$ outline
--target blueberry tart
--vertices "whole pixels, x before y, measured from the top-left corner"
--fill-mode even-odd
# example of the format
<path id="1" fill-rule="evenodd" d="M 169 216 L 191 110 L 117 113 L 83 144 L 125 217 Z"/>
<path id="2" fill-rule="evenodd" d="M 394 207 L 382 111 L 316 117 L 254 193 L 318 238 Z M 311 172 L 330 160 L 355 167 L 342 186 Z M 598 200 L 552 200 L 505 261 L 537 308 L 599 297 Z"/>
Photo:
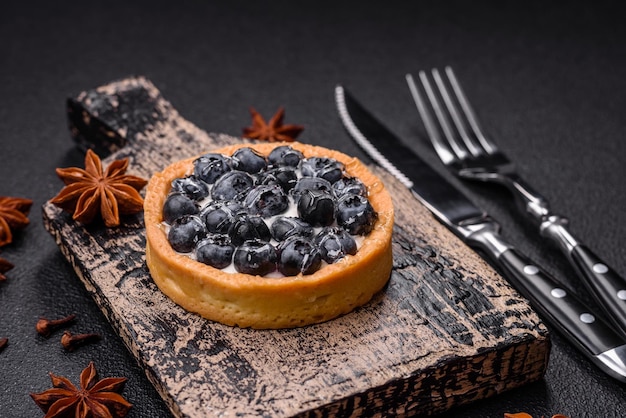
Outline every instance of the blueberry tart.
<path id="1" fill-rule="evenodd" d="M 382 182 L 360 161 L 334 150 L 295 142 L 285 143 L 236 144 L 174 163 L 152 177 L 147 187 L 144 208 L 146 231 L 146 262 L 152 277 L 160 290 L 185 309 L 226 325 L 263 329 L 292 328 L 330 320 L 368 302 L 388 281 L 392 266 L 391 239 L 394 217 L 391 199 Z"/>

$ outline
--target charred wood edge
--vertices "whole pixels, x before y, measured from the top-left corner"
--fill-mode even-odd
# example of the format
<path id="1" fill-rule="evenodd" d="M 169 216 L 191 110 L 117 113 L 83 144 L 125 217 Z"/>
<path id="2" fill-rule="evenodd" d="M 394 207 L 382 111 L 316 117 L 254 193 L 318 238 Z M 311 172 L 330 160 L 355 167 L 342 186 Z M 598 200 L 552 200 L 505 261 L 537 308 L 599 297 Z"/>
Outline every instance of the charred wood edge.
<path id="1" fill-rule="evenodd" d="M 168 122 L 163 116 L 172 106 L 163 99 L 154 85 L 144 78 L 139 77 L 119 81 L 82 93 L 75 99 L 68 99 L 68 120 L 72 136 L 79 146 L 93 148 L 103 153 L 114 152 L 136 140 L 136 134 L 144 134 L 146 130 L 154 129 L 158 122 Z M 302 414 L 302 416 L 318 416 L 326 411 L 330 414 L 346 412 L 350 409 L 364 413 L 379 411 L 383 413 L 401 411 L 381 401 L 389 391 L 394 392 L 394 402 L 403 397 L 409 402 L 414 402 L 413 409 L 405 404 L 406 414 L 420 411 L 420 400 L 409 396 L 418 389 L 416 385 L 431 376 L 438 375 L 433 390 L 447 386 L 443 382 L 454 380 L 458 370 L 463 370 L 470 363 L 478 364 L 487 359 L 495 359 L 511 351 L 533 349 L 544 354 L 541 361 L 533 361 L 527 364 L 529 370 L 520 375 L 518 380 L 505 381 L 490 392 L 490 385 L 477 386 L 470 389 L 489 392 L 472 398 L 466 395 L 467 388 L 456 394 L 441 397 L 436 403 L 430 398 L 424 408 L 436 404 L 439 412 L 474 400 L 483 398 L 541 378 L 545 371 L 550 344 L 546 334 L 540 332 L 541 338 L 532 337 L 515 342 L 509 341 L 510 347 L 498 347 L 480 352 L 477 356 L 442 360 L 439 364 L 412 376 L 400 379 L 358 395 L 348 397 Z M 135 343 L 128 326 L 124 326 L 122 318 L 117 318 L 102 298 L 90 277 L 86 277 L 61 231 L 61 226 L 72 219 L 57 208 L 44 206 L 44 222 L 47 229 L 51 232 L 62 251 L 105 315 L 115 326 L 126 345 L 143 367 L 149 379 L 157 389 L 174 414 L 181 416 L 181 411 L 163 382 L 159 380 Z M 144 103 L 132 112 L 120 108 L 119 103 L 124 100 L 131 105 L 139 102 Z M 510 377 L 507 370 L 495 370 L 505 378 Z M 434 410 L 425 409 L 421 412 L 433 413 Z M 395 270 L 407 267 L 395 265 Z M 371 405 L 371 401 L 382 403 Z M 442 370 L 450 372 L 441 374 Z M 223 142 L 229 141 L 226 136 Z"/>
<path id="2" fill-rule="evenodd" d="M 123 147 L 126 143 L 125 139 L 120 136 L 106 124 L 94 117 L 84 105 L 83 103 L 75 99 L 68 99 L 67 104 L 68 126 L 72 137 L 79 147 L 84 151 L 91 147 L 98 155 L 105 155 Z M 94 141 L 88 141 L 89 137 L 94 138 Z"/>
<path id="3" fill-rule="evenodd" d="M 465 358 L 452 362 L 443 361 L 439 364 L 422 370 L 408 377 L 391 381 L 384 385 L 353 396 L 349 396 L 323 406 L 297 414 L 296 418 L 314 418 L 344 416 L 426 416 L 438 414 L 474 401 L 487 398 L 521 386 L 529 382 L 540 379 L 543 375 L 542 368 L 533 367 L 546 361 L 547 354 L 541 341 L 535 340 L 525 341 L 521 345 L 513 344 L 484 351 L 478 356 Z M 481 364 L 486 361 L 507 363 L 510 368 L 518 364 L 528 365 L 517 379 L 511 379 L 506 375 L 494 385 L 482 385 L 471 387 L 464 386 L 458 377 L 464 377 L 462 370 L 469 370 L 468 376 L 482 374 Z M 486 383 L 490 376 L 485 379 Z"/>

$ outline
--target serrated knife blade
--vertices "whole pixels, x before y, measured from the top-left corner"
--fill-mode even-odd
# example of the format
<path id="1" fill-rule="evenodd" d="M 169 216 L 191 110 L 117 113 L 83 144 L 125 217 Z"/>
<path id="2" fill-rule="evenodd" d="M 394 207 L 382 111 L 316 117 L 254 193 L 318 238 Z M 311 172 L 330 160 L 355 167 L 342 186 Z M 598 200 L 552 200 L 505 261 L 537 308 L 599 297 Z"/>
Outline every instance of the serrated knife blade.
<path id="1" fill-rule="evenodd" d="M 336 104 L 340 118 L 351 137 L 373 160 L 388 171 L 410 190 L 434 215 L 441 222 L 471 247 L 482 250 L 479 254 L 484 255 L 500 270 L 505 278 L 522 294 L 527 298 L 544 319 L 557 329 L 574 345 L 604 372 L 622 382 L 626 382 L 626 341 L 620 336 L 599 316 L 556 281 L 545 271 L 520 252 L 501 235 L 499 224 L 426 163 L 410 148 L 362 106 L 342 85 L 335 88 Z"/>

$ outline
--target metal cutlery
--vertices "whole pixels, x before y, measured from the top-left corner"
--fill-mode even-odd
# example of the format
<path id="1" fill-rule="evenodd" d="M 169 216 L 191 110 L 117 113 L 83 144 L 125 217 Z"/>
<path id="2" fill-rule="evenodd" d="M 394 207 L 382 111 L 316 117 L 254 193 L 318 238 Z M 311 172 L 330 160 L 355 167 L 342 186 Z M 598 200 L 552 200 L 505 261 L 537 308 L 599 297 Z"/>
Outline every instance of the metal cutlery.
<path id="1" fill-rule="evenodd" d="M 484 133 L 473 110 L 451 67 L 445 67 L 447 83 L 437 69 L 433 69 L 431 75 L 437 90 L 434 89 L 426 73 L 421 70 L 419 77 L 429 103 L 435 114 L 440 128 L 427 115 L 425 102 L 413 78 L 409 73 L 406 77 L 409 87 L 434 148 L 442 162 L 454 173 L 462 179 L 491 182 L 506 186 L 515 197 L 520 209 L 538 228 L 541 235 L 556 244 L 565 254 L 569 262 L 574 266 L 588 289 L 609 320 L 622 335 L 626 336 L 626 280 L 610 267 L 569 232 L 567 219 L 552 212 L 547 200 L 528 185 L 518 174 L 514 165 L 508 158 Z"/>
<path id="2" fill-rule="evenodd" d="M 437 219 L 470 246 L 483 250 L 517 290 L 530 300 L 537 311 L 602 370 L 618 380 L 626 382 L 626 341 L 573 295 L 553 280 L 547 273 L 518 251 L 500 234 L 497 222 L 480 209 L 458 190 L 444 179 L 366 110 L 341 86 L 336 86 L 336 102 L 341 120 L 351 136 L 357 143 L 373 160 L 386 169 L 408 188 L 434 215 Z"/>

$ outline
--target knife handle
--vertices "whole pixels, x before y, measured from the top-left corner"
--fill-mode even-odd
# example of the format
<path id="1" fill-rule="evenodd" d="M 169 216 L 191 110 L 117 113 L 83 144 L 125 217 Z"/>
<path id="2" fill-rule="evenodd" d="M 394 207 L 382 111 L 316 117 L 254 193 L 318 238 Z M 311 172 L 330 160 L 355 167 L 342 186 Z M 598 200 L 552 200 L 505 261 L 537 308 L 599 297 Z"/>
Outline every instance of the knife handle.
<path id="1" fill-rule="evenodd" d="M 572 340 L 579 346 L 594 356 L 626 343 L 599 317 L 569 292 L 559 285 L 544 271 L 515 249 L 508 249 L 498 256 L 498 261 L 502 268 L 508 273 L 507 277 L 514 278 L 516 287 L 532 302 L 534 306 L 549 322 Z"/>
<path id="2" fill-rule="evenodd" d="M 585 283 L 601 307 L 606 311 L 611 322 L 626 335 L 626 281 L 616 273 L 617 272 L 605 263 L 589 249 L 583 245 L 578 245 L 571 251 L 571 257 L 574 264 L 577 268 L 586 278 Z"/>
<path id="3" fill-rule="evenodd" d="M 541 233 L 555 242 L 568 257 L 568 259 L 581 276 L 583 282 L 601 308 L 605 311 L 610 322 L 626 337 L 626 279 L 620 276 L 615 270 L 610 267 L 588 248 L 576 240 L 570 233 L 567 227 L 567 220 L 558 216 L 553 215 L 546 219 L 541 226 Z"/>

